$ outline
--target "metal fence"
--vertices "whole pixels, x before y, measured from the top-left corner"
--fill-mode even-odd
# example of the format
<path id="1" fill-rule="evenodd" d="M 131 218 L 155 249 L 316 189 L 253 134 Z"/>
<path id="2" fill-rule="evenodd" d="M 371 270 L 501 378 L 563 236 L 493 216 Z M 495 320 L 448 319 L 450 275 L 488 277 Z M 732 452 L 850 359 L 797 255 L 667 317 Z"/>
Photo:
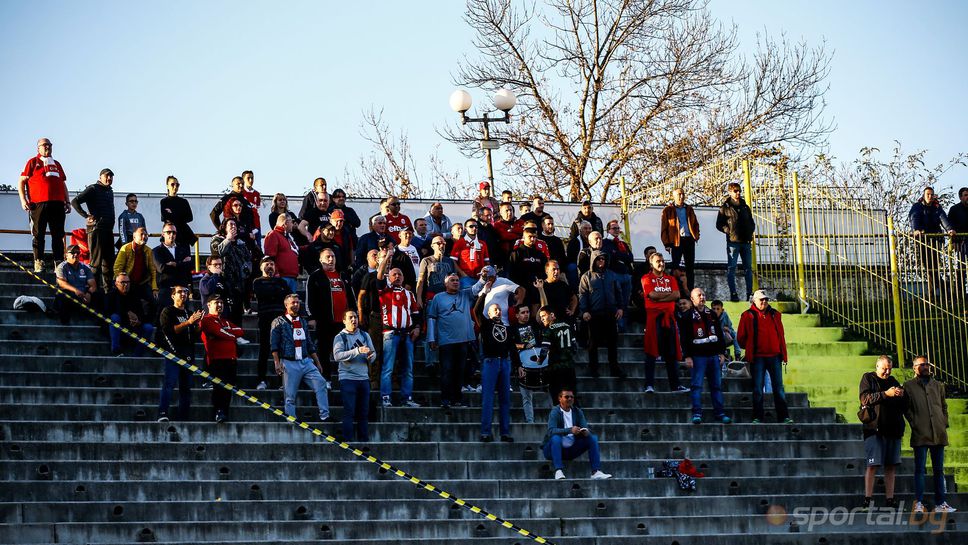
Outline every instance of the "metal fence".
<path id="1" fill-rule="evenodd" d="M 692 202 L 715 200 L 710 196 L 723 193 L 728 182 L 741 182 L 757 225 L 753 248 L 755 287 L 767 289 L 781 297 L 799 300 L 803 311 L 814 310 L 909 365 L 915 355 L 926 355 L 936 366 L 940 379 L 968 390 L 968 248 L 942 235 L 915 236 L 904 227 L 898 229 L 885 211 L 872 206 L 852 188 L 814 184 L 779 166 L 750 160 L 728 159 L 664 182 L 625 199 L 629 215 L 649 205 L 667 202 L 672 189 L 686 186 Z"/>

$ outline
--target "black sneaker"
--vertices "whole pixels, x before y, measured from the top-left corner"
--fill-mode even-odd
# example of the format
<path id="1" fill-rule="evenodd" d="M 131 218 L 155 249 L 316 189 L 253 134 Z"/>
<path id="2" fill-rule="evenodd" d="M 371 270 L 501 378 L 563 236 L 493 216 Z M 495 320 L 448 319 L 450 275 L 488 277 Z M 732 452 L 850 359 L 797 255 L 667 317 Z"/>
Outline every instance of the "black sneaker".
<path id="1" fill-rule="evenodd" d="M 160 412 L 157 419 L 157 422 L 169 422 L 169 418 L 166 412 Z"/>
<path id="2" fill-rule="evenodd" d="M 899 505 L 897 499 L 892 497 L 893 498 L 887 498 L 885 502 L 885 506 L 883 506 L 887 509 L 891 509 L 895 510 L 897 509 Z"/>
<path id="3" fill-rule="evenodd" d="M 872 497 L 865 497 L 863 501 L 861 506 L 861 510 L 866 512 L 870 509 L 872 502 Z"/>
<path id="4" fill-rule="evenodd" d="M 734 302 L 739 302 L 740 300 L 738 293 L 731 293 L 730 296 L 730 301 L 736 303 Z"/>
<path id="5" fill-rule="evenodd" d="M 513 443 L 514 441 L 513 437 L 509 435 L 502 435 L 500 439 L 502 443 L 503 442 L 508 443 Z"/>
<path id="6" fill-rule="evenodd" d="M 480 438 L 480 442 L 487 443 L 489 443 L 493 441 L 493 437 L 490 435 L 481 435 Z"/>
<path id="7" fill-rule="evenodd" d="M 222 423 L 226 420 L 226 416 L 224 412 L 220 410 L 216 412 L 215 421 L 217 423 Z"/>

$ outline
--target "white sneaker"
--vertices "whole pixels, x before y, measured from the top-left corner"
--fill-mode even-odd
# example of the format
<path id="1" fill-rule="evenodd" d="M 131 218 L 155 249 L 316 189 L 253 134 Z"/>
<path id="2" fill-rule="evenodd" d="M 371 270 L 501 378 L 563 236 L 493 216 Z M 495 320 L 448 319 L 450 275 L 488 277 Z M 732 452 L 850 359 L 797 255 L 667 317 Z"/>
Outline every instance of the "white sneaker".
<path id="1" fill-rule="evenodd" d="M 260 381 L 256 388 L 258 390 L 266 390 L 267 388 L 267 383 L 264 381 Z"/>
<path id="2" fill-rule="evenodd" d="M 653 386 L 647 386 L 645 389 L 645 393 L 655 393 L 655 390 Z"/>
<path id="3" fill-rule="evenodd" d="M 241 337 L 238 337 L 236 341 L 238 345 L 245 345 L 250 344 L 250 341 L 247 340 Z"/>
<path id="4" fill-rule="evenodd" d="M 420 404 L 414 401 L 413 400 L 412 398 L 408 398 L 404 403 L 405 406 L 411 408 L 419 408 Z"/>
<path id="5" fill-rule="evenodd" d="M 912 508 L 912 512 L 915 513 L 925 513 L 926 509 L 922 502 L 918 501 L 916 502 L 915 502 Z"/>
<path id="6" fill-rule="evenodd" d="M 477 385 L 476 387 L 472 388 L 472 392 L 478 393 L 482 393 L 482 385 Z"/>
<path id="7" fill-rule="evenodd" d="M 934 511 L 935 512 L 952 513 L 958 510 L 950 506 L 947 502 L 943 502 L 942 504 L 935 506 Z"/>
<path id="8" fill-rule="evenodd" d="M 600 470 L 596 470 L 591 476 L 590 478 L 593 479 L 597 480 L 608 479 L 612 477 L 612 475 L 610 474 L 605 473 Z"/>
<path id="9" fill-rule="evenodd" d="M 566 478 L 566 477 L 562 470 L 558 469 L 555 473 L 554 478 L 556 480 L 561 480 Z"/>

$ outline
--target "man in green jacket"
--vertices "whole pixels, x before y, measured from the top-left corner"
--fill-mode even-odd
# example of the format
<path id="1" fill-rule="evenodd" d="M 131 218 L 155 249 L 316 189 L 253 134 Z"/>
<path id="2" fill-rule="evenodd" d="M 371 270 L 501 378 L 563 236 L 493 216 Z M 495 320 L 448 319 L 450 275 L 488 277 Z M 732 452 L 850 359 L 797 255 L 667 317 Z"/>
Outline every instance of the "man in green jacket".
<path id="1" fill-rule="evenodd" d="M 957 510 L 946 503 L 946 486 L 944 474 L 944 448 L 948 443 L 946 428 L 948 427 L 948 416 L 944 384 L 932 378 L 932 365 L 926 356 L 916 356 L 913 365 L 916 377 L 906 382 L 903 387 L 908 399 L 905 415 L 911 427 L 911 438 L 910 443 L 915 455 L 915 503 L 912 511 L 923 513 L 925 508 L 922 502 L 925 488 L 926 456 L 930 451 L 934 481 L 935 512 L 951 513 Z"/>

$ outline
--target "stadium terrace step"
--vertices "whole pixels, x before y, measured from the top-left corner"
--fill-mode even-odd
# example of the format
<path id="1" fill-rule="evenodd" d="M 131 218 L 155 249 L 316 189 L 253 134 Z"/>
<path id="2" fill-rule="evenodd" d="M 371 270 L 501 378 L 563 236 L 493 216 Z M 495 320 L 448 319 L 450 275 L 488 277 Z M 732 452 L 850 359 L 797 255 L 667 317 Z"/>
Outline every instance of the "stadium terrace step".
<path id="1" fill-rule="evenodd" d="M 108 387 L 77 387 L 67 390 L 32 386 L 28 387 L 0 387 L 0 403 L 42 403 L 46 401 L 60 405 L 79 404 L 139 404 L 150 405 L 158 402 L 158 388 L 133 388 L 119 389 Z M 611 392 L 606 391 L 592 392 L 579 391 L 578 395 L 581 406 L 615 409 L 667 408 L 686 409 L 691 407 L 689 393 L 661 392 L 656 394 Z M 751 393 L 741 392 L 725 392 L 724 397 L 726 407 L 752 407 Z M 440 406 L 440 391 L 415 390 L 412 397 L 424 406 Z M 280 390 L 245 391 L 271 404 L 280 405 L 283 400 L 283 394 Z M 787 393 L 786 400 L 790 407 L 808 407 L 807 398 L 805 394 Z M 465 400 L 474 406 L 480 406 L 480 393 L 464 393 Z M 708 392 L 703 392 L 702 402 L 704 407 L 711 406 Z M 772 407 L 772 394 L 764 397 L 766 407 Z M 334 404 L 338 403 L 336 394 L 330 391 L 330 399 Z M 300 405 L 311 402 L 309 397 L 299 398 Z M 199 402 L 206 403 L 209 396 L 200 394 Z M 232 405 L 241 406 L 244 402 L 236 399 Z M 310 392 L 306 390 L 306 396 L 311 396 Z"/>
<path id="2" fill-rule="evenodd" d="M 525 545 L 533 542 L 421 488 L 234 396 L 229 423 L 211 423 L 210 393 L 195 386 L 189 422 L 155 423 L 162 364 L 160 356 L 110 357 L 104 327 L 85 316 L 64 327 L 44 314 L 9 310 L 16 295 L 31 294 L 51 302 L 52 292 L 24 273 L 0 265 L 0 543 L 258 543 L 262 545 L 309 543 L 432 545 Z M 782 312 L 791 362 L 784 375 L 794 425 L 774 424 L 772 395 L 765 395 L 766 423 L 752 425 L 751 380 L 727 378 L 724 382 L 726 408 L 736 423 L 691 425 L 689 395 L 668 393 L 664 365 L 657 372 L 657 394 L 643 393 L 642 324 L 629 320 L 617 343 L 626 381 L 608 376 L 605 351 L 600 352 L 602 378 L 591 379 L 586 350 L 577 351 L 578 399 L 601 442 L 603 468 L 615 477 L 591 481 L 587 457 L 565 463 L 566 481 L 553 481 L 551 464 L 539 450 L 548 415 L 548 397 L 536 395 L 535 424 L 524 424 L 519 393 L 512 392 L 512 443 L 478 443 L 481 394 L 464 394 L 468 407 L 441 410 L 437 371 L 424 367 L 424 347 L 416 348 L 415 395 L 422 408 L 371 408 L 370 443 L 353 446 L 561 545 L 745 545 L 904 544 L 968 543 L 968 516 L 961 512 L 912 524 L 909 512 L 878 525 L 862 513 L 843 523 L 809 524 L 795 513 L 846 513 L 860 504 L 864 465 L 860 425 L 838 424 L 834 409 L 816 406 L 805 393 L 791 393 L 789 385 L 838 370 L 837 384 L 809 396 L 855 393 L 859 373 L 874 366 L 867 343 L 849 341 L 840 328 L 824 327 L 818 314 L 800 314 L 796 302 L 772 302 Z M 282 393 L 276 389 L 256 391 L 257 316 L 241 320 L 251 344 L 240 348 L 238 385 L 274 406 L 282 406 Z M 705 473 L 694 492 L 683 492 L 672 478 L 649 478 L 648 469 L 687 456 Z M 906 457 L 898 471 L 898 493 L 909 511 L 913 463 Z M 313 423 L 318 416 L 311 391 L 300 391 L 297 416 Z M 948 475 L 949 502 L 967 508 L 968 502 Z M 343 413 L 337 384 L 329 395 L 334 419 Z M 735 325 L 749 303 L 725 303 Z M 880 477 L 875 485 L 876 502 L 882 502 L 884 487 Z M 336 434 L 338 421 L 313 425 Z M 702 395 L 706 416 L 711 416 L 709 393 Z"/>
<path id="3" fill-rule="evenodd" d="M 68 412 L 62 407 L 42 404 L 0 405 L 0 420 L 94 422 L 154 421 L 157 416 L 157 405 L 96 405 L 74 404 Z M 468 406 L 459 408 L 453 407 L 440 414 L 444 409 L 437 407 L 410 408 L 400 407 L 385 411 L 373 408 L 370 421 L 378 421 L 385 416 L 401 422 L 431 422 L 440 421 L 469 424 L 480 423 L 481 407 Z M 649 409 L 613 409 L 591 408 L 583 410 L 587 418 L 596 425 L 615 422 L 630 423 L 687 423 L 691 415 L 691 409 L 660 411 Z M 836 413 L 830 408 L 793 407 L 789 410 L 795 422 L 836 423 Z M 248 404 L 232 408 L 234 419 L 244 422 L 276 422 L 279 418 L 259 407 Z M 207 394 L 199 394 L 185 421 L 206 422 L 212 418 Z M 737 422 L 750 422 L 753 416 L 751 407 L 735 408 L 727 407 L 726 412 Z M 524 415 L 516 392 L 512 397 L 511 421 L 524 424 Z M 297 410 L 298 416 L 310 419 L 315 417 L 314 405 L 302 405 Z M 335 419 L 340 420 L 342 413 L 341 399 L 337 395 L 330 407 Z M 536 413 L 542 417 L 548 403 L 540 403 Z M 706 408 L 707 423 L 712 424 L 711 408 Z M 773 421 L 772 410 L 766 409 L 767 422 Z M 300 402 L 306 395 L 306 402 L 312 401 L 311 394 L 300 394 Z M 536 417 L 536 421 L 543 427 L 546 423 Z M 495 408 L 495 423 L 498 414 Z"/>

